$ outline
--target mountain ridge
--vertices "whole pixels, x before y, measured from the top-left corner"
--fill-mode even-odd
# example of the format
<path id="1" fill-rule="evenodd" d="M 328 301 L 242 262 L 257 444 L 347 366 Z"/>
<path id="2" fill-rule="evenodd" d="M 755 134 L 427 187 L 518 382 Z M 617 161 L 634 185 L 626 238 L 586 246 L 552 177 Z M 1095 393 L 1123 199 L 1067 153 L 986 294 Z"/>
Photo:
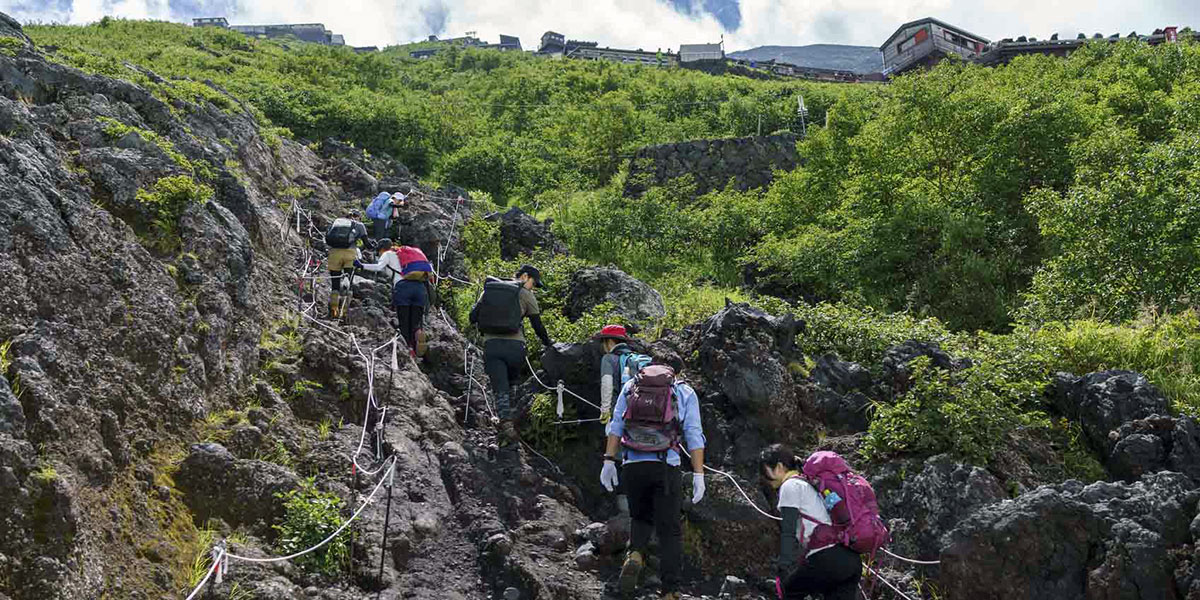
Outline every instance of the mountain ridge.
<path id="1" fill-rule="evenodd" d="M 812 44 L 801 46 L 787 46 L 775 45 L 761 46 L 729 53 L 730 57 L 748 60 L 763 61 L 774 60 L 799 66 L 835 70 L 846 70 L 858 74 L 872 73 L 881 71 L 881 58 L 879 49 L 871 46 L 859 46 L 836 44 Z"/>

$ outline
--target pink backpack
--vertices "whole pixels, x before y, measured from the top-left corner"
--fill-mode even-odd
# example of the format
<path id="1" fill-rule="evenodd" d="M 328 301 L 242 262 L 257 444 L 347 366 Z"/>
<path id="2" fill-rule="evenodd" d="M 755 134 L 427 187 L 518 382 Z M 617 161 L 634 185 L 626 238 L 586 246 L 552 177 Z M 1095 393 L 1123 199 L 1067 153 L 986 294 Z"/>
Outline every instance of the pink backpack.
<path id="1" fill-rule="evenodd" d="M 860 554 L 872 555 L 890 542 L 890 534 L 880 515 L 875 493 L 867 480 L 852 470 L 841 456 L 831 451 L 818 451 L 807 459 L 802 469 L 803 476 L 814 486 L 824 501 L 833 525 L 823 524 L 806 515 L 801 515 L 816 525 L 808 545 L 814 548 L 838 543 Z"/>
<path id="2" fill-rule="evenodd" d="M 624 415 L 625 429 L 621 441 L 624 446 L 634 450 L 646 452 L 665 452 L 679 447 L 680 425 L 675 403 L 675 373 L 670 367 L 662 365 L 648 365 L 638 374 L 626 399 L 627 405 Z"/>

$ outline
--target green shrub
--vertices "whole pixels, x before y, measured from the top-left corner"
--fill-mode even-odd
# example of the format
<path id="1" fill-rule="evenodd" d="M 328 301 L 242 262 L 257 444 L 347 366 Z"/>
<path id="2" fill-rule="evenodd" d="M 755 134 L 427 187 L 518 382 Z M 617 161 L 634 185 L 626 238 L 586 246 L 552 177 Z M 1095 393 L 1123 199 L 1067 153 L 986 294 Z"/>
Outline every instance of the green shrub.
<path id="1" fill-rule="evenodd" d="M 340 512 L 344 502 L 335 493 L 318 491 L 312 478 L 302 481 L 300 488 L 276 496 L 284 503 L 284 515 L 281 522 L 272 526 L 278 535 L 275 545 L 277 553 L 288 555 L 312 547 L 333 533 L 344 522 Z M 345 566 L 350 556 L 349 540 L 351 535 L 346 529 L 322 548 L 295 559 L 295 564 L 307 570 L 326 575 L 333 575 Z"/>
<path id="2" fill-rule="evenodd" d="M 870 307 L 858 307 L 847 305 L 822 303 L 814 306 L 800 304 L 794 308 L 795 315 L 807 323 L 807 331 L 797 337 L 798 346 L 806 355 L 817 356 L 831 352 L 839 355 L 843 360 L 856 361 L 872 368 L 879 364 L 888 348 L 908 340 L 943 343 L 952 337 L 951 333 L 937 318 L 917 318 L 905 313 L 885 313 Z"/>
<path id="3" fill-rule="evenodd" d="M 173 253 L 179 248 L 180 242 L 178 230 L 178 221 L 187 207 L 193 204 L 203 204 L 213 196 L 212 187 L 198 183 L 189 176 L 181 175 L 161 178 L 157 180 L 150 191 L 139 189 L 136 194 L 136 201 L 150 212 L 150 230 L 146 237 L 151 246 L 163 253 Z"/>
<path id="4" fill-rule="evenodd" d="M 528 414 L 528 423 L 521 437 L 532 445 L 537 451 L 548 456 L 561 456 L 567 447 L 577 441 L 579 428 L 574 425 L 558 425 L 559 419 L 557 415 L 557 397 L 552 393 L 539 393 L 534 396 L 530 404 Z M 564 398 L 564 410 L 563 421 L 573 421 L 578 419 L 573 400 L 569 395 Z"/>
<path id="5" fill-rule="evenodd" d="M 1040 417 L 1035 402 L 1041 386 L 1029 381 L 1013 380 L 1005 370 L 983 363 L 957 372 L 933 367 L 928 357 L 919 357 L 910 363 L 911 387 L 894 404 L 878 403 L 863 448 L 864 454 L 873 459 L 901 452 L 925 455 L 949 452 L 978 464 L 987 464 L 1004 444 L 1009 433 L 1021 426 L 1037 424 Z"/>

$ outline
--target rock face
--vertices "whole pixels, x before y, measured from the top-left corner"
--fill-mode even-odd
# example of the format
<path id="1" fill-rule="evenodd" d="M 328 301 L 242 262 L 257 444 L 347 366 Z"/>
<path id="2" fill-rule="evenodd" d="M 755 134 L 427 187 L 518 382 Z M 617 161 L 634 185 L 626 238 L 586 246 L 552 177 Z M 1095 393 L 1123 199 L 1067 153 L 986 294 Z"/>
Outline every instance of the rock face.
<path id="1" fill-rule="evenodd" d="M 489 220 L 497 220 L 500 224 L 500 233 L 501 255 L 505 260 L 512 260 L 519 256 L 532 254 L 538 250 L 545 250 L 555 254 L 567 254 L 566 247 L 554 237 L 551 231 L 552 221 L 540 222 L 517 207 L 512 207 L 508 211 L 489 216 Z"/>
<path id="2" fill-rule="evenodd" d="M 834 431 L 857 432 L 866 430 L 868 426 L 867 409 L 870 405 L 870 399 L 867 395 L 872 383 L 870 372 L 857 363 L 840 361 L 833 354 L 820 357 L 810 376 L 819 387 L 813 402 L 821 422 Z"/>
<path id="3" fill-rule="evenodd" d="M 237 460 L 220 444 L 201 444 L 193 447 L 188 457 L 183 462 L 176 480 L 194 514 L 202 522 L 212 518 L 219 518 L 232 525 L 255 525 L 264 532 L 269 531 L 268 525 L 281 515 L 281 507 L 275 500 L 275 495 L 295 489 L 298 485 L 298 476 L 284 468 L 268 462 L 251 460 Z"/>
<path id="4" fill-rule="evenodd" d="M 1159 415 L 1123 423 L 1106 441 L 1107 457 L 1104 463 L 1112 478 L 1133 482 L 1145 474 L 1166 470 L 1182 473 L 1200 484 L 1200 428 L 1193 417 L 1173 418 Z"/>
<path id="5" fill-rule="evenodd" d="M 1080 422 L 1088 442 L 1099 453 L 1105 453 L 1109 445 L 1110 434 L 1128 421 L 1169 413 L 1169 402 L 1143 375 L 1129 371 L 1104 371 L 1076 378 L 1065 374 L 1058 375 L 1052 400 L 1054 406 L 1061 414 Z"/>
<path id="6" fill-rule="evenodd" d="M 937 560 L 942 548 L 942 536 L 980 508 L 1006 499 L 1007 495 L 997 478 L 983 468 L 957 462 L 947 455 L 939 455 L 923 461 L 915 460 L 898 461 L 882 465 L 872 472 L 870 480 L 879 501 L 881 513 L 886 519 L 893 538 L 890 548 L 895 553 L 920 560 Z"/>
<path id="7" fill-rule="evenodd" d="M 613 311 L 632 324 L 647 324 L 661 320 L 667 314 L 661 294 L 646 284 L 613 267 L 590 267 L 579 270 L 572 276 L 568 296 L 563 312 L 573 322 L 601 303 L 610 303 L 613 307 Z"/>
<path id="8" fill-rule="evenodd" d="M 754 188 L 766 187 L 773 179 L 773 173 L 778 170 L 792 171 L 800 162 L 796 149 L 797 137 L 789 132 L 769 136 L 693 141 L 659 145 L 642 148 L 635 153 L 630 163 L 630 173 L 623 193 L 629 197 L 641 196 L 650 185 L 661 185 L 673 179 L 691 175 L 697 185 L 696 195 L 702 195 L 713 190 L 723 189 L 732 181 L 735 188 L 743 191 Z"/>
<path id="9" fill-rule="evenodd" d="M 1013 500 L 982 508 L 947 535 L 941 559 L 941 590 L 950 599 L 981 599 L 1018 597 L 1036 599 L 1130 598 L 1137 599 L 1178 598 L 1173 575 L 1175 563 L 1172 552 L 1193 540 L 1189 531 L 1200 497 L 1194 482 L 1179 473 L 1162 473 L 1145 476 L 1132 485 L 1099 482 L 1085 487 L 1078 482 L 1042 487 Z"/>

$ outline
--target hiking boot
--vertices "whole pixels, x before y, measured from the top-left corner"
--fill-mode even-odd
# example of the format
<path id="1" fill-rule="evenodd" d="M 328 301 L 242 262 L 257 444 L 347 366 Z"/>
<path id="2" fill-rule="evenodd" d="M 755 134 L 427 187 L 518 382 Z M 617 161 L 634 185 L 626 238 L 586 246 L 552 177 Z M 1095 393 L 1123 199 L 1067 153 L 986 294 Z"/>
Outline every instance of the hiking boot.
<path id="1" fill-rule="evenodd" d="M 510 446 L 519 441 L 519 437 L 516 431 L 513 421 L 510 419 L 505 419 L 501 421 L 498 430 L 499 443 L 501 447 L 505 447 Z"/>
<path id="2" fill-rule="evenodd" d="M 640 574 L 644 566 L 644 560 L 642 554 L 637 551 L 630 551 L 621 569 L 618 586 L 622 594 L 631 596 L 637 587 Z"/>

